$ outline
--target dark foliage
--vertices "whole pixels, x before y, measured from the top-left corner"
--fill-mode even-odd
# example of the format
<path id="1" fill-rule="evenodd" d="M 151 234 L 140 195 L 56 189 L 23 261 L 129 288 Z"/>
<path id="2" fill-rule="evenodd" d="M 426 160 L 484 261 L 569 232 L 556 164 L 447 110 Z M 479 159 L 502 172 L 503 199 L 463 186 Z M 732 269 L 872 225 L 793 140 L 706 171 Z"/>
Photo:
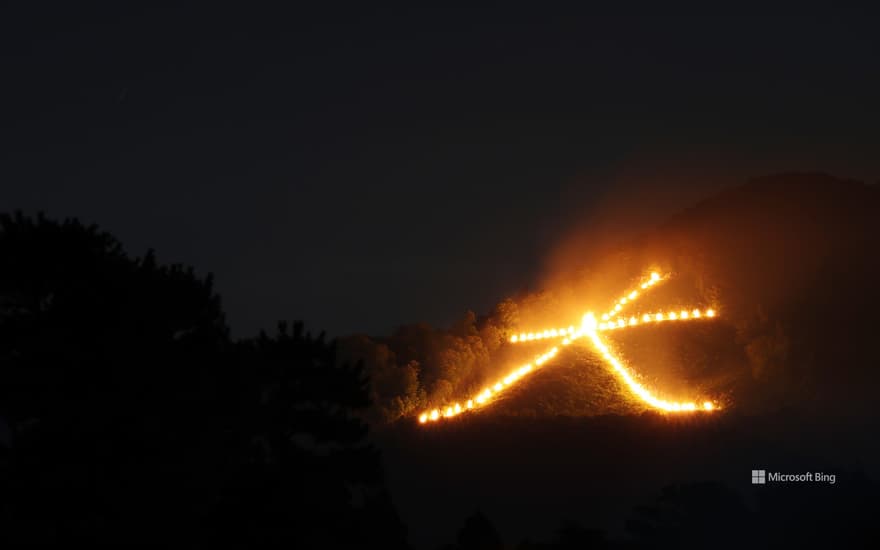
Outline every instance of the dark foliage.
<path id="1" fill-rule="evenodd" d="M 350 412 L 368 406 L 367 381 L 361 377 L 361 367 L 338 366 L 334 346 L 303 333 L 303 325 L 296 322 L 291 330 L 282 322 L 275 337 L 263 335 L 236 345 L 234 387 L 229 388 L 234 415 L 230 420 L 232 434 L 225 464 L 228 469 L 212 524 L 219 526 L 222 541 L 298 544 L 308 548 L 369 546 L 387 548 L 404 547 L 405 534 L 384 491 L 378 451 L 362 443 L 367 427 Z"/>
<path id="2" fill-rule="evenodd" d="M 303 325 L 281 326 L 277 335 L 232 343 L 210 277 L 201 278 L 181 266 L 159 266 L 151 252 L 143 258 L 129 258 L 114 237 L 76 221 L 59 222 L 19 215 L 0 217 L 0 423 L 7 435 L 0 443 L 0 533 L 8 541 L 34 543 L 184 542 L 195 543 L 232 539 L 242 543 L 289 542 L 318 547 L 357 540 L 393 547 L 403 546 L 404 534 L 383 487 L 378 452 L 362 443 L 366 429 L 351 413 L 369 403 L 359 369 L 337 365 L 333 346 L 303 333 Z"/>

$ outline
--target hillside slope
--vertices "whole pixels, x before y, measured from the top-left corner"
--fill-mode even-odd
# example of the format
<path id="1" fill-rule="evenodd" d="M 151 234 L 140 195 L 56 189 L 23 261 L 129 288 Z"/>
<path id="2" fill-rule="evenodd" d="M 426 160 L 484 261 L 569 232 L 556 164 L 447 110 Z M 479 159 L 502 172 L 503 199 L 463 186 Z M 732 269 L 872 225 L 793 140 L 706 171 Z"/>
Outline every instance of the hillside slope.
<path id="1" fill-rule="evenodd" d="M 676 399 L 709 397 L 747 414 L 801 406 L 845 415 L 874 413 L 873 398 L 880 384 L 875 320 L 880 312 L 880 256 L 880 194 L 877 187 L 820 174 L 783 174 L 756 179 L 713 196 L 676 215 L 650 233 L 602 257 L 571 257 L 571 277 L 551 288 L 506 300 L 484 317 L 469 313 L 447 330 L 420 324 L 405 325 L 386 338 L 352 337 L 341 341 L 345 358 L 364 359 L 373 380 L 373 396 L 384 422 L 408 418 L 425 408 L 438 407 L 470 395 L 547 349 L 547 342 L 512 346 L 507 339 L 519 331 L 576 323 L 585 310 L 603 311 L 614 297 L 644 276 L 646 269 L 656 269 L 672 277 L 640 298 L 632 313 L 693 307 L 715 307 L 720 316 L 712 322 L 640 327 L 607 335 L 620 355 L 658 396 Z M 495 414 L 518 416 L 585 416 L 642 411 L 645 407 L 633 401 L 607 367 L 586 349 L 574 347 L 504 394 L 491 408 Z"/>

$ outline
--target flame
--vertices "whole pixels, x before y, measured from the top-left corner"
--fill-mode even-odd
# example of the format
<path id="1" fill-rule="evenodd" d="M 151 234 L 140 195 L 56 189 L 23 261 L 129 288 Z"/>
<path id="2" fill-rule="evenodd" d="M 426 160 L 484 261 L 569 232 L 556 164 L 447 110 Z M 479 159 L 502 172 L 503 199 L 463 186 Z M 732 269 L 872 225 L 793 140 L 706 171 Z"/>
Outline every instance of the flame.
<path id="1" fill-rule="evenodd" d="M 668 321 L 693 321 L 714 318 L 718 314 L 711 308 L 704 313 L 699 309 L 694 309 L 690 311 L 684 309 L 679 312 L 666 312 L 646 313 L 639 315 L 632 315 L 624 324 L 622 317 L 612 322 L 600 322 L 597 326 L 597 331 L 602 331 L 637 326 L 652 323 L 658 323 Z"/>
<path id="2" fill-rule="evenodd" d="M 610 310 L 601 315 L 601 320 L 606 323 L 598 325 L 598 330 L 612 330 L 640 324 L 637 316 L 625 320 L 618 315 L 626 306 L 631 304 L 643 294 L 634 289 L 626 293 L 616 301 Z M 522 333 L 510 337 L 510 343 L 520 343 L 551 338 L 567 337 L 574 334 L 574 327 L 570 326 L 566 329 L 547 329 L 533 333 Z M 669 276 L 663 276 L 656 272 L 652 272 L 640 285 L 641 290 L 646 290 L 666 280 Z M 650 322 L 645 313 L 642 317 L 642 323 Z M 656 321 L 664 320 L 663 314 L 660 313 Z M 671 314 L 673 320 L 677 317 Z"/>
<path id="3" fill-rule="evenodd" d="M 602 357 L 613 367 L 614 371 L 632 393 L 642 401 L 654 408 L 668 412 L 689 412 L 698 410 L 695 402 L 690 401 L 684 402 L 668 401 L 657 397 L 640 383 L 636 379 L 619 358 L 615 356 L 598 334 L 598 327 L 593 313 L 586 313 L 583 318 L 582 330 L 586 334 Z M 703 410 L 710 411 L 715 409 L 714 403 L 706 400 L 703 404 Z"/>
<path id="4" fill-rule="evenodd" d="M 521 343 L 552 338 L 561 338 L 574 333 L 574 326 L 567 327 L 546 329 L 541 331 L 515 334 L 510 336 L 509 341 L 512 343 Z"/>
<path id="5" fill-rule="evenodd" d="M 657 323 L 669 321 L 694 321 L 704 319 L 714 318 L 718 314 L 713 310 L 709 310 L 704 314 L 698 308 L 691 311 L 683 310 L 680 312 L 665 312 L 647 313 L 631 316 L 627 319 L 620 317 L 608 322 L 603 321 L 597 323 L 596 330 L 600 331 L 615 330 L 623 328 L 635 327 L 651 323 Z M 562 343 L 566 345 L 566 339 Z"/>
<path id="6" fill-rule="evenodd" d="M 690 412 L 701 410 L 710 412 L 719 409 L 713 401 L 705 400 L 699 408 L 696 401 L 671 401 L 659 398 L 639 382 L 631 371 L 609 348 L 598 334 L 604 331 L 670 321 L 691 321 L 713 318 L 717 315 L 715 309 L 708 309 L 704 312 L 697 308 L 676 311 L 648 313 L 632 315 L 627 319 L 618 315 L 626 305 L 630 305 L 643 294 L 637 290 L 631 290 L 615 302 L 609 311 L 601 315 L 601 323 L 591 311 L 583 315 L 578 330 L 572 325 L 566 328 L 551 328 L 535 332 L 523 332 L 509 336 L 509 341 L 514 344 L 561 337 L 561 345 L 567 346 L 583 336 L 587 336 L 594 347 L 634 396 L 654 408 L 667 412 Z M 437 421 L 441 418 L 452 418 L 464 412 L 478 409 L 490 403 L 499 393 L 556 356 L 560 348 L 554 347 L 535 358 L 533 362 L 520 366 L 467 400 L 463 406 L 458 402 L 446 405 L 445 409 L 435 409 L 423 412 L 417 417 L 420 424 Z M 653 271 L 648 278 L 638 286 L 642 291 L 647 290 L 668 278 Z"/>
<path id="7" fill-rule="evenodd" d="M 489 403 L 492 397 L 512 385 L 526 375 L 534 371 L 536 367 L 540 366 L 555 357 L 559 351 L 559 347 L 553 347 L 543 354 L 536 357 L 533 364 L 525 364 L 513 370 L 493 385 L 484 389 L 478 394 L 466 400 L 464 408 L 459 401 L 446 406 L 442 413 L 437 408 L 429 412 L 425 411 L 418 416 L 419 423 L 424 424 L 428 422 L 434 422 L 442 418 L 452 418 L 470 410 L 475 410 Z M 573 329 L 569 340 L 573 340 L 582 336 Z"/>

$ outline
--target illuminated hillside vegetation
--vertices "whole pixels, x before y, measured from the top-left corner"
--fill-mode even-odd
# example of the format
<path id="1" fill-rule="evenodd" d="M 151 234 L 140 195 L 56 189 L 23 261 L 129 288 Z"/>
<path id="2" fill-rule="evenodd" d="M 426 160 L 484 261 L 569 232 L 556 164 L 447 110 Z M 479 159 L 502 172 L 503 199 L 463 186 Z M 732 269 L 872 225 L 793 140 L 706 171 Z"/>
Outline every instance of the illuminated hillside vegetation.
<path id="1" fill-rule="evenodd" d="M 724 402 L 745 412 L 837 402 L 831 410 L 839 414 L 868 406 L 878 381 L 877 354 L 873 335 L 880 298 L 876 281 L 880 268 L 880 194 L 875 186 L 813 174 L 788 174 L 758 179 L 700 202 L 619 250 L 596 257 L 572 258 L 571 270 L 585 274 L 568 285 L 509 298 L 484 317 L 470 313 L 449 329 L 436 329 L 422 324 L 406 325 L 387 338 L 353 337 L 341 340 L 344 353 L 363 358 L 373 377 L 374 418 L 387 421 L 414 417 L 421 411 L 478 392 L 483 385 L 547 348 L 546 343 L 524 348 L 508 340 L 525 329 L 549 327 L 598 300 L 598 311 L 607 305 L 603 296 L 612 296 L 642 276 L 649 265 L 675 277 L 644 298 L 644 309 L 693 304 L 722 304 L 722 314 L 713 325 L 637 328 L 606 335 L 618 353 L 635 366 L 645 381 L 665 395 L 699 392 L 717 396 Z M 624 411 L 633 406 L 589 355 L 572 347 L 498 403 L 499 415 L 590 415 Z"/>

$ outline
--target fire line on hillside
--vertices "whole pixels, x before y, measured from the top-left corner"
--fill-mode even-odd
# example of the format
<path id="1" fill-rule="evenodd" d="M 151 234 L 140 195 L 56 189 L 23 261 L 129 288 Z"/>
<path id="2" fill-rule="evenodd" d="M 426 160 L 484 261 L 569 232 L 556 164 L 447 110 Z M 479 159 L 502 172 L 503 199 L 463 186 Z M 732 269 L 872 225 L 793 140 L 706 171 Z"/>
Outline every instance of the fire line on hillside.
<path id="1" fill-rule="evenodd" d="M 641 401 L 653 408 L 665 412 L 674 413 L 703 411 L 710 412 L 718 409 L 718 404 L 711 400 L 672 401 L 660 398 L 638 381 L 633 373 L 602 339 L 599 333 L 644 325 L 665 322 L 695 321 L 715 319 L 718 315 L 714 309 L 687 308 L 676 311 L 645 313 L 624 317 L 621 312 L 654 286 L 669 278 L 653 271 L 638 287 L 624 295 L 605 313 L 598 320 L 592 311 L 584 314 L 579 325 L 549 329 L 537 332 L 523 332 L 511 336 L 510 343 L 520 344 L 549 339 L 561 339 L 561 346 L 568 346 L 585 337 L 606 362 L 628 390 Z M 471 398 L 421 413 L 418 418 L 420 424 L 451 418 L 468 411 L 472 411 L 485 407 L 503 390 L 544 365 L 558 354 L 559 347 L 555 346 L 535 358 L 533 362 L 518 367 L 492 385 L 486 387 L 479 393 Z"/>

